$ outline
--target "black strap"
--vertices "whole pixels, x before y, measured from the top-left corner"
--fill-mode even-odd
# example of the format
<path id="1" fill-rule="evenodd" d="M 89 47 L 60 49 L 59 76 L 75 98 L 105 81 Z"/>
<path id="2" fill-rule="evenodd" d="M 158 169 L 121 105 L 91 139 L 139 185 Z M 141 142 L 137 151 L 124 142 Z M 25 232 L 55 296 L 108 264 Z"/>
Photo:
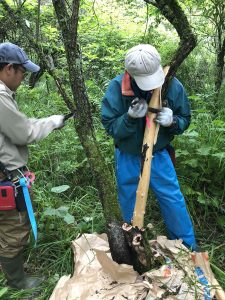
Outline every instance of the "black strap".
<path id="1" fill-rule="evenodd" d="M 12 178 L 12 177 L 9 170 L 6 168 L 4 164 L 0 161 L 0 172 L 2 172 L 7 178 L 7 179 L 11 180 Z"/>
<path id="2" fill-rule="evenodd" d="M 4 164 L 0 161 L 0 170 L 3 174 L 5 172 L 5 168 Z"/>
<path id="3" fill-rule="evenodd" d="M 148 111 L 149 111 L 153 113 L 157 113 L 161 111 L 161 109 L 157 109 L 150 107 L 149 106 Z M 162 106 L 165 107 L 169 107 L 168 100 L 166 100 L 166 99 L 162 101 Z"/>
<path id="4" fill-rule="evenodd" d="M 161 109 L 158 109 L 150 107 L 149 106 L 148 111 L 149 111 L 153 113 L 157 113 L 161 111 Z"/>

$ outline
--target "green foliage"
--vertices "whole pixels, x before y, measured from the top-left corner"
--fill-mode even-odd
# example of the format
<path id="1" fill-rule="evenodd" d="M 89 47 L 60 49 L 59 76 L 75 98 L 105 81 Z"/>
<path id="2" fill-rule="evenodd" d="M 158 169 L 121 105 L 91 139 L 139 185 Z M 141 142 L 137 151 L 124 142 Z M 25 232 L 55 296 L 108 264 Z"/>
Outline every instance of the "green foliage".
<path id="1" fill-rule="evenodd" d="M 61 186 L 54 187 L 50 190 L 53 192 L 56 193 L 61 193 L 67 190 L 69 187 L 68 185 L 63 185 Z"/>
<path id="2" fill-rule="evenodd" d="M 213 120 L 210 110 L 211 103 L 206 101 L 206 95 L 198 95 L 190 97 L 190 98 L 193 103 L 193 119 L 192 124 L 186 132 L 180 137 L 176 139 L 175 144 L 177 148 L 178 172 L 182 176 L 181 181 L 184 192 L 192 203 L 193 213 L 196 214 L 196 207 L 202 208 L 206 217 L 210 217 L 210 212 L 214 212 L 213 216 L 215 225 L 219 228 L 223 222 L 221 215 L 225 210 L 224 202 L 225 192 L 225 185 L 224 187 L 225 177 L 224 171 L 225 165 L 224 139 L 225 127 L 225 123 L 223 119 L 220 119 L 220 114 Z M 205 222 L 202 222 L 201 226 L 201 230 L 204 231 Z"/>
<path id="3" fill-rule="evenodd" d="M 48 216 L 56 216 L 63 219 L 67 224 L 74 224 L 75 222 L 74 216 L 68 213 L 69 207 L 64 206 L 60 206 L 60 207 L 56 209 L 49 207 L 43 212 L 43 217 Z"/>
<path id="4" fill-rule="evenodd" d="M 73 273 L 73 260 L 71 248 L 71 241 L 84 232 L 105 232 L 105 222 L 97 191 L 94 187 L 94 180 L 87 160 L 74 128 L 72 120 L 68 120 L 66 126 L 61 130 L 55 131 L 44 140 L 36 144 L 30 145 L 30 169 L 36 173 L 36 181 L 33 187 L 35 194 L 35 209 L 38 222 L 39 238 L 37 248 L 33 248 L 32 240 L 26 252 L 31 271 L 37 271 L 46 275 L 48 279 L 42 289 L 39 299 L 47 300 L 60 276 Z M 224 202 L 225 194 L 224 179 L 225 155 L 224 145 L 225 115 L 224 103 L 225 93 L 224 85 L 218 98 L 214 91 L 213 71 L 215 57 L 212 51 L 213 47 L 212 40 L 205 41 L 203 36 L 197 47 L 182 65 L 177 74 L 190 96 L 193 113 L 191 126 L 185 133 L 174 140 L 177 159 L 176 168 L 180 183 L 193 219 L 198 240 L 203 248 L 209 251 L 218 280 L 225 287 L 224 267 L 225 263 L 224 239 L 225 220 L 224 216 L 225 208 Z M 82 1 L 79 24 L 79 41 L 81 46 L 86 87 L 89 96 L 97 139 L 106 162 L 113 173 L 114 167 L 114 148 L 112 139 L 105 134 L 100 121 L 100 112 L 101 100 L 110 79 L 124 71 L 124 55 L 128 49 L 138 43 L 151 43 L 159 49 L 163 64 L 167 64 L 179 44 L 178 36 L 167 22 L 162 18 L 155 8 L 149 7 L 147 17 L 145 4 L 141 1 L 114 1 L 107 7 L 104 2 Z M 40 118 L 55 114 L 67 113 L 68 110 L 62 100 L 52 79 L 45 73 L 34 89 L 28 89 L 27 82 L 18 90 L 17 97 L 20 108 L 30 117 Z M 41 6 L 40 37 L 44 51 L 53 55 L 57 72 L 70 95 L 68 72 L 61 38 L 52 7 L 48 1 L 44 1 Z M 155 225 L 152 238 L 158 234 L 165 233 L 163 222 L 154 200 L 149 207 L 146 216 L 146 224 L 150 221 Z M 31 30 L 35 32 L 37 13 L 37 1 L 27 0 L 22 7 L 23 18 L 29 22 Z M 26 41 L 19 28 L 8 30 L 7 38 L 23 46 L 35 61 L 33 49 L 29 49 Z M 21 299 L 29 295 L 29 292 L 16 292 L 8 288 L 2 288 L 0 292 L 1 299 Z M 203 28 L 208 33 L 212 32 L 212 27 L 204 22 L 191 16 L 194 25 L 199 31 Z M 190 0 L 185 7 L 188 12 L 199 12 Z M 0 10 L 0 22 L 6 16 Z M 6 283 L 0 274 L 0 286 Z"/>
<path id="5" fill-rule="evenodd" d="M 6 287 L 5 288 L 1 288 L 0 291 L 0 297 L 4 296 L 5 294 L 6 296 L 6 292 L 7 293 L 9 289 Z"/>
<path id="6" fill-rule="evenodd" d="M 124 25 L 123 21 L 119 18 L 115 21 L 113 21 L 115 13 L 112 7 L 103 7 L 101 2 L 100 7 L 96 7 L 95 13 L 99 12 L 98 17 L 95 14 L 93 17 L 93 12 L 90 7 L 85 6 L 85 9 L 81 16 L 81 24 L 79 28 L 80 43 L 81 43 L 83 54 L 83 64 L 87 80 L 95 80 L 94 86 L 98 85 L 97 91 L 99 91 L 99 87 L 105 88 L 105 86 L 111 78 L 115 77 L 118 73 L 122 73 L 124 69 L 124 58 L 125 52 L 139 41 L 141 32 L 134 35 L 134 31 L 137 27 L 136 23 L 132 25 L 132 31 L 129 26 L 126 31 L 121 30 Z M 122 14 L 126 14 L 126 11 L 122 11 Z M 127 16 L 122 16 L 127 19 Z M 94 30 L 95 34 L 92 34 Z M 101 9 L 101 12 L 98 10 Z"/>

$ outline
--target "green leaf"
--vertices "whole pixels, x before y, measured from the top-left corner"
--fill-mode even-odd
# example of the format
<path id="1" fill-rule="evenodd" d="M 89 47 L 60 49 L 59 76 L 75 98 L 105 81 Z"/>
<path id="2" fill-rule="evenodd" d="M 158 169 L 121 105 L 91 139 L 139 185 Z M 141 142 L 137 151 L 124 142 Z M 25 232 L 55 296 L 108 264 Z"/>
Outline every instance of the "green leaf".
<path id="1" fill-rule="evenodd" d="M 55 284 L 56 284 L 56 281 L 57 283 L 60 278 L 60 275 L 57 273 L 56 273 L 52 276 L 48 278 L 50 279 L 48 279 L 50 283 Z"/>
<path id="2" fill-rule="evenodd" d="M 197 201 L 202 204 L 206 204 L 207 200 L 206 202 L 206 198 L 202 193 L 199 197 L 198 195 Z"/>
<path id="3" fill-rule="evenodd" d="M 30 23 L 26 18 L 25 23 L 28 28 L 30 28 Z"/>
<path id="4" fill-rule="evenodd" d="M 51 192 L 57 193 L 61 193 L 69 189 L 71 187 L 67 185 L 60 185 L 62 186 L 53 187 L 51 190 Z"/>
<path id="5" fill-rule="evenodd" d="M 187 165 L 188 165 L 194 168 L 198 167 L 198 160 L 196 159 L 192 159 L 188 160 L 184 162 L 186 166 Z"/>
<path id="6" fill-rule="evenodd" d="M 46 216 L 54 216 L 58 217 L 62 219 L 68 224 L 73 224 L 75 221 L 74 216 L 68 213 L 69 207 L 65 206 L 62 206 L 56 209 L 49 207 L 44 211 L 43 215 Z"/>
<path id="7" fill-rule="evenodd" d="M 75 221 L 74 215 L 73 217 L 71 214 L 67 213 L 65 217 L 64 216 L 64 221 L 68 224 L 73 224 Z"/>
<path id="8" fill-rule="evenodd" d="M 220 201 L 218 199 L 214 198 L 210 199 L 210 205 L 217 208 L 220 206 Z"/>
<path id="9" fill-rule="evenodd" d="M 6 287 L 2 288 L 0 290 L 0 297 L 4 295 L 8 292 L 9 289 Z"/>
<path id="10" fill-rule="evenodd" d="M 225 216 L 221 216 L 216 219 L 217 223 L 220 227 L 225 228 Z"/>
<path id="11" fill-rule="evenodd" d="M 90 230 L 91 226 L 91 224 L 89 223 L 82 222 L 77 225 L 77 226 L 80 230 L 82 232 L 88 232 Z"/>
<path id="12" fill-rule="evenodd" d="M 211 155 L 214 157 L 216 157 L 220 159 L 220 160 L 225 158 L 225 152 L 221 152 L 217 153 Z"/>
<path id="13" fill-rule="evenodd" d="M 189 195 L 201 195 L 201 193 L 192 189 L 190 186 L 184 186 L 184 189 L 185 195 L 191 196 Z"/>
<path id="14" fill-rule="evenodd" d="M 222 120 L 216 119 L 218 120 L 213 120 L 212 124 L 213 123 L 215 125 L 219 127 L 221 127 L 225 128 L 225 122 Z"/>
<path id="15" fill-rule="evenodd" d="M 200 155 L 205 156 L 209 155 L 210 151 L 211 151 L 212 147 L 204 145 L 202 146 L 198 149 L 197 150 L 197 151 Z"/>
<path id="16" fill-rule="evenodd" d="M 43 215 L 46 216 L 56 216 L 57 215 L 56 210 L 56 209 L 49 207 L 44 211 Z"/>
<path id="17" fill-rule="evenodd" d="M 85 222 L 89 222 L 93 220 L 93 217 L 85 217 L 83 218 Z"/>
<path id="18" fill-rule="evenodd" d="M 184 135 L 190 137 L 198 137 L 199 135 L 199 133 L 198 132 L 193 130 L 194 131 L 190 131 L 184 132 L 183 136 Z"/>
<path id="19" fill-rule="evenodd" d="M 64 218 L 68 212 L 69 208 L 70 207 L 64 206 L 59 207 L 57 210 L 56 208 L 57 214 L 58 216 Z"/>
<path id="20" fill-rule="evenodd" d="M 185 150 L 177 149 L 176 152 L 176 157 L 185 156 L 189 155 L 191 153 L 189 151 Z"/>
<path id="21" fill-rule="evenodd" d="M 188 98 L 191 100 L 197 101 L 201 100 L 201 97 L 198 95 L 190 95 Z"/>

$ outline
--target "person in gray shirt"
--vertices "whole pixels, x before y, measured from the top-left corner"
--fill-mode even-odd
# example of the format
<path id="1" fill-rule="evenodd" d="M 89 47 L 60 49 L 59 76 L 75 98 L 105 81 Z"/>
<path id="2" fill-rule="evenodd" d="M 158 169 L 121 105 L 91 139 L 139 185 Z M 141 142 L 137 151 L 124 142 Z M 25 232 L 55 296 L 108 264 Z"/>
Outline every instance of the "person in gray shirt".
<path id="1" fill-rule="evenodd" d="M 41 68 L 29 60 L 25 52 L 18 46 L 8 42 L 0 43 L 0 162 L 3 167 L 0 173 L 0 257 L 1 267 L 7 280 L 8 285 L 14 288 L 21 289 L 27 289 L 35 287 L 39 285 L 43 282 L 43 278 L 29 276 L 24 272 L 23 263 L 23 250 L 28 240 L 30 234 L 31 226 L 24 197 L 21 186 L 18 185 L 19 179 L 27 169 L 28 157 L 28 144 L 39 141 L 46 137 L 55 129 L 62 128 L 64 124 L 64 115 L 53 115 L 49 117 L 39 119 L 29 118 L 19 111 L 15 97 L 15 92 L 23 80 L 26 72 L 38 72 Z M 15 190 L 15 200 L 12 194 L 9 185 L 12 180 L 12 185 Z M 8 203 L 15 202 L 15 206 L 4 206 L 3 200 Z M 10 175 L 9 178 L 4 171 L 4 167 Z"/>

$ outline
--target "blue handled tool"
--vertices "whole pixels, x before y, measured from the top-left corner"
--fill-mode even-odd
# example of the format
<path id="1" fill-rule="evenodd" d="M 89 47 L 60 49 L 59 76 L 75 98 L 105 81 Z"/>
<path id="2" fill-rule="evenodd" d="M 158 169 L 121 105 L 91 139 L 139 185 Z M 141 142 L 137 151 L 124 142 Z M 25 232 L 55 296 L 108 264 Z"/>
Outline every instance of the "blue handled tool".
<path id="1" fill-rule="evenodd" d="M 22 188 L 24 196 L 27 209 L 28 214 L 32 229 L 35 241 L 35 245 L 36 247 L 37 239 L 37 226 L 33 210 L 32 203 L 30 197 L 28 188 L 29 184 L 29 181 L 24 177 L 22 177 L 19 179 L 20 185 Z"/>

